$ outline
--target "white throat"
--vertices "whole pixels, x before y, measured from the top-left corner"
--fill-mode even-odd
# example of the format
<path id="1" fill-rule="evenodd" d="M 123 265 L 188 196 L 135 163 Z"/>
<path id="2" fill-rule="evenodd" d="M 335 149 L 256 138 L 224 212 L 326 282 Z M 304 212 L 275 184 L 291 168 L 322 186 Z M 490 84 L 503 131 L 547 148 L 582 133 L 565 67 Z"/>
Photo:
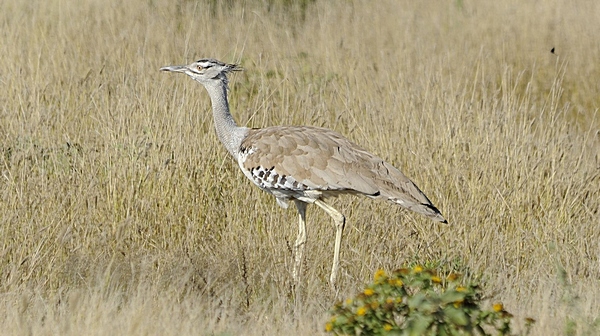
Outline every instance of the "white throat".
<path id="1" fill-rule="evenodd" d="M 239 148 L 242 141 L 248 131 L 247 127 L 238 127 L 230 112 L 227 97 L 227 83 L 222 79 L 206 83 L 202 83 L 206 89 L 211 99 L 214 122 L 215 127 L 218 138 L 232 156 L 237 160 L 239 156 Z"/>

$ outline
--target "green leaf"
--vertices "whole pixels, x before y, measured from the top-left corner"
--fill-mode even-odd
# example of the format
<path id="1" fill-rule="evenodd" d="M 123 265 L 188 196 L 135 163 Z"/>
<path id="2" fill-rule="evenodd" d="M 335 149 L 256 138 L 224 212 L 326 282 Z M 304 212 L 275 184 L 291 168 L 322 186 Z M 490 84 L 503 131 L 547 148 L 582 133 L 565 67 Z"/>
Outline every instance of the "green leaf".
<path id="1" fill-rule="evenodd" d="M 435 312 L 438 308 L 439 306 L 430 298 L 427 300 L 422 301 L 418 308 L 417 309 L 421 312 L 425 314 L 431 314 Z"/>
<path id="2" fill-rule="evenodd" d="M 409 298 L 407 302 L 410 309 L 418 309 L 419 307 L 425 299 L 425 295 L 422 293 L 416 293 L 415 295 Z"/>
<path id="3" fill-rule="evenodd" d="M 420 336 L 424 334 L 425 334 L 425 332 L 430 326 L 433 321 L 433 317 L 429 316 L 424 316 L 420 315 L 422 316 L 417 316 L 409 325 L 409 335 L 412 336 Z"/>
<path id="4" fill-rule="evenodd" d="M 463 292 L 459 292 L 454 290 L 449 290 L 444 293 L 441 297 L 442 302 L 445 304 L 452 303 L 457 301 L 461 301 L 465 298 L 467 293 Z"/>
<path id="5" fill-rule="evenodd" d="M 444 323 L 441 323 L 437 324 L 437 326 L 438 330 L 437 331 L 437 336 L 449 336 L 447 329 L 447 327 Z"/>
<path id="6" fill-rule="evenodd" d="M 444 311 L 445 314 L 448 319 L 449 322 L 460 326 L 465 326 L 469 324 L 469 321 L 467 316 L 463 310 L 457 309 L 453 307 L 449 306 Z"/>

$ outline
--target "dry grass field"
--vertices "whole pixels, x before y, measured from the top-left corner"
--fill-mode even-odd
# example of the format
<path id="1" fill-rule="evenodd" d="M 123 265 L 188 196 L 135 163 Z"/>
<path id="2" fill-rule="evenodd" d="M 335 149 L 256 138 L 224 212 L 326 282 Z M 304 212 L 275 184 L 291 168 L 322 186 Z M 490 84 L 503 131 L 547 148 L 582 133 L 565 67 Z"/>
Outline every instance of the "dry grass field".
<path id="1" fill-rule="evenodd" d="M 287 1 L 95 0 L 0 1 L 0 329 L 4 335 L 320 335 L 332 304 L 361 290 L 379 267 L 388 270 L 418 263 L 461 272 L 482 280 L 488 302 L 501 301 L 515 317 L 514 331 L 523 331 L 522 317 L 537 319 L 531 335 L 600 335 L 600 15 L 600 3 L 594 0 L 500 1 L 308 1 L 301 5 Z M 297 213 L 277 207 L 275 199 L 251 185 L 222 147 L 214 132 L 208 96 L 202 86 L 186 77 L 158 72 L 160 66 L 186 63 L 205 56 L 242 64 L 246 71 L 231 76 L 230 104 L 239 124 L 255 127 L 284 124 L 305 124 L 332 128 L 397 166 L 425 192 L 451 223 L 443 226 L 389 204 L 351 196 L 332 201 L 347 217 L 337 299 L 327 284 L 333 251 L 334 228 L 331 219 L 317 207 L 308 207 L 308 238 L 303 284 L 297 296 L 292 290 L 292 245 L 296 237 Z"/>

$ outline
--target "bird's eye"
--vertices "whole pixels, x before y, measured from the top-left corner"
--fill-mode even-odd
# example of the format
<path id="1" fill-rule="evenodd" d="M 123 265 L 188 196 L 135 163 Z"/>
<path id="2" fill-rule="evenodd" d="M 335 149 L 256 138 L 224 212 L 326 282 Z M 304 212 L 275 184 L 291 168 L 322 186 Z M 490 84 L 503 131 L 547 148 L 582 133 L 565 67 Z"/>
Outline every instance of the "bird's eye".
<path id="1" fill-rule="evenodd" d="M 205 68 L 199 65 L 197 67 L 198 72 L 199 71 L 205 70 L 203 69 Z"/>

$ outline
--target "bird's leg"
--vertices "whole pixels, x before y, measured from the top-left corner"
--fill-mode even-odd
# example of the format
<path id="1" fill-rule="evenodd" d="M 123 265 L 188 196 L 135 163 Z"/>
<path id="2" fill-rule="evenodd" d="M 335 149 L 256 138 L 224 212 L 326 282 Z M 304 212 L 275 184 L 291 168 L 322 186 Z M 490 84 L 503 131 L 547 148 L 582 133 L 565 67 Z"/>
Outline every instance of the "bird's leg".
<path id="1" fill-rule="evenodd" d="M 330 277 L 330 285 L 333 291 L 336 292 L 336 281 L 339 265 L 340 253 L 340 249 L 342 237 L 343 232 L 345 224 L 345 217 L 336 209 L 320 200 L 316 200 L 314 203 L 326 211 L 328 215 L 332 217 L 335 223 L 336 227 L 336 233 L 334 249 L 334 255 L 332 269 Z"/>
<path id="2" fill-rule="evenodd" d="M 294 200 L 296 206 L 298 210 L 299 216 L 299 220 L 298 235 L 294 245 L 295 262 L 293 270 L 293 276 L 295 283 L 295 287 L 299 289 L 301 268 L 302 264 L 303 252 L 306 241 L 306 231 L 305 218 L 307 203 L 298 200 Z"/>

